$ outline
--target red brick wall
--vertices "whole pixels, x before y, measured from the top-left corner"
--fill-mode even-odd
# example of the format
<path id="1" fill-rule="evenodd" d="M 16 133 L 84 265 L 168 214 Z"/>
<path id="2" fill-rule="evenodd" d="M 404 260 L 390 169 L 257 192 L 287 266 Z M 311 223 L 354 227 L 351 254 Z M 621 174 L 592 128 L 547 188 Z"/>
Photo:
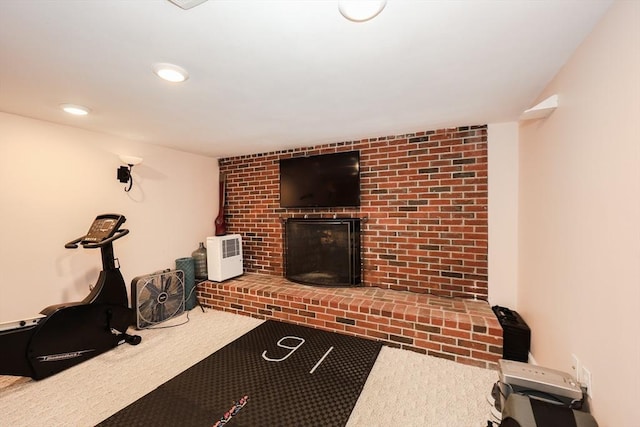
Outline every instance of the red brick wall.
<path id="1" fill-rule="evenodd" d="M 419 132 L 412 134 L 365 139 L 276 152 L 249 155 L 220 159 L 220 170 L 227 176 L 226 205 L 228 232 L 242 234 L 246 271 L 283 276 L 283 218 L 306 215 L 329 217 L 334 215 L 365 218 L 362 237 L 363 285 L 448 296 L 487 297 L 487 131 L 484 125 Z M 279 158 L 320 154 L 351 150 L 360 150 L 361 206 L 357 208 L 287 209 L 279 207 Z"/>

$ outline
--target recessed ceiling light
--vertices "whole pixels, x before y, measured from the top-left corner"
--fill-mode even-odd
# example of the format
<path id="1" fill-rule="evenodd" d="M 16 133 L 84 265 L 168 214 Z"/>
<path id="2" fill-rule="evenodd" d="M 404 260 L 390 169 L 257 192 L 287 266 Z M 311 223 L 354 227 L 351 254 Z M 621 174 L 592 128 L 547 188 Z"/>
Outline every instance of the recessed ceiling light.
<path id="1" fill-rule="evenodd" d="M 61 104 L 60 107 L 66 112 L 70 114 L 82 116 L 87 115 L 90 111 L 90 109 L 86 107 L 80 105 L 72 104 Z"/>
<path id="2" fill-rule="evenodd" d="M 182 82 L 188 79 L 189 76 L 187 71 L 183 68 L 179 66 L 173 64 L 167 63 L 156 63 L 153 67 L 154 73 L 159 77 L 167 81 L 172 82 Z"/>
<path id="3" fill-rule="evenodd" d="M 383 10 L 386 4 L 386 0 L 341 0 L 338 5 L 340 13 L 347 19 L 356 22 L 364 22 L 374 18 Z"/>

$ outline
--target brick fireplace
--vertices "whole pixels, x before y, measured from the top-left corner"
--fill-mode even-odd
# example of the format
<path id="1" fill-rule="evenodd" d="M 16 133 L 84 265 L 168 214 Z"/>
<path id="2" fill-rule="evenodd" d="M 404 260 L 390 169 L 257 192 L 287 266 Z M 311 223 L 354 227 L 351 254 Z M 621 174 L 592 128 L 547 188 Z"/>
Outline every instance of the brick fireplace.
<path id="1" fill-rule="evenodd" d="M 294 217 L 343 217 L 368 218 L 362 228 L 362 282 L 365 286 L 457 297 L 487 298 L 487 250 L 488 234 L 487 211 L 487 155 L 486 126 L 467 126 L 455 128 L 427 131 L 404 135 L 373 138 L 274 152 L 219 159 L 220 171 L 226 175 L 228 232 L 242 234 L 246 272 L 284 276 L 283 219 Z M 357 208 L 286 209 L 279 206 L 279 159 L 295 156 L 322 154 L 352 150 L 360 150 L 361 206 Z"/>
<path id="2" fill-rule="evenodd" d="M 363 139 L 281 151 L 219 159 L 220 171 L 226 175 L 226 191 L 228 232 L 242 234 L 243 240 L 244 266 L 250 280 L 278 280 L 277 292 L 272 288 L 263 309 L 255 289 L 241 286 L 243 278 L 217 284 L 208 281 L 199 290 L 200 301 L 205 305 L 264 318 L 290 316 L 287 320 L 332 330 L 362 334 L 410 349 L 419 348 L 481 365 L 497 361 L 502 344 L 499 325 L 485 300 L 488 296 L 487 281 L 487 127 L 483 125 L 415 132 L 411 134 Z M 358 307 L 369 304 L 379 304 L 372 295 L 386 292 L 382 301 L 394 300 L 393 291 L 416 295 L 422 303 L 396 304 L 394 310 L 378 310 L 374 313 L 331 308 L 331 290 L 317 290 L 320 294 L 297 307 L 290 307 L 297 284 L 285 283 L 284 225 L 288 219 L 305 218 L 366 218 L 361 227 L 362 290 L 348 297 L 362 300 L 349 303 Z M 360 151 L 361 205 L 356 208 L 282 209 L 279 203 L 279 159 L 296 156 L 325 154 L 352 150 Z M 367 320 L 367 316 L 380 316 L 403 322 L 389 333 Z M 404 319 L 406 310 L 427 313 L 435 307 L 441 315 L 422 317 L 423 323 Z M 472 309 L 447 308 L 450 301 L 470 299 Z M 439 330 L 449 321 L 448 335 L 442 336 L 427 330 Z M 474 347 L 481 353 L 477 359 L 470 355 Z M 474 331 L 487 335 L 474 340 Z M 444 341 L 448 350 L 441 350 Z M 326 310 L 338 310 L 333 315 Z"/>

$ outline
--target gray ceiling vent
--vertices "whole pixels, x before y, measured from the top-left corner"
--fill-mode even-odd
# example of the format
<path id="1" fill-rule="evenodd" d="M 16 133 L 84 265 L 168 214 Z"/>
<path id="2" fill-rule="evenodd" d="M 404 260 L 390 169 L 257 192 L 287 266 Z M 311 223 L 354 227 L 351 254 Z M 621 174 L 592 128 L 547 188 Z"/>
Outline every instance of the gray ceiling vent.
<path id="1" fill-rule="evenodd" d="M 171 2 L 185 10 L 190 9 L 200 4 L 205 2 L 207 0 L 168 0 Z"/>

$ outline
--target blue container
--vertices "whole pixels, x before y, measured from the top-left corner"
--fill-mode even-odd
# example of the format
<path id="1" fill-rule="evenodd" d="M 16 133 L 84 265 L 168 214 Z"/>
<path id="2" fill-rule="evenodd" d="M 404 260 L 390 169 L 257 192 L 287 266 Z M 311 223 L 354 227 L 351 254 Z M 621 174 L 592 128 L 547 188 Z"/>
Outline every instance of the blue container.
<path id="1" fill-rule="evenodd" d="M 185 309 L 190 310 L 196 306 L 197 302 L 195 286 L 195 260 L 191 257 L 187 257 L 181 258 L 175 260 L 177 270 L 181 270 L 184 272 L 185 292 Z"/>

